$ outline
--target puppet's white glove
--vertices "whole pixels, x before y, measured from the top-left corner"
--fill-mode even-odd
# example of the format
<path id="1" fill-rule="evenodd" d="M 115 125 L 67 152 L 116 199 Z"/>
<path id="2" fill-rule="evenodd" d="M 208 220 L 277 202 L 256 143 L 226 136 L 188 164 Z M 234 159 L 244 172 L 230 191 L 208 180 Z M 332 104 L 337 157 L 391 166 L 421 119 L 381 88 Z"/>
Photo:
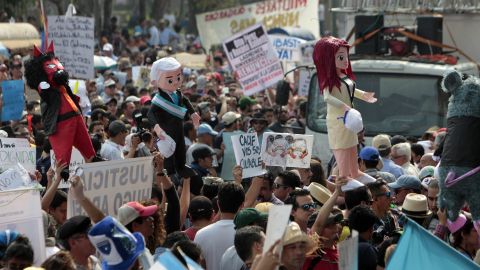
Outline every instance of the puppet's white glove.
<path id="1" fill-rule="evenodd" d="M 44 81 L 40 82 L 40 83 L 38 87 L 38 90 L 41 90 L 39 91 L 44 90 L 50 88 L 50 84 Z"/>

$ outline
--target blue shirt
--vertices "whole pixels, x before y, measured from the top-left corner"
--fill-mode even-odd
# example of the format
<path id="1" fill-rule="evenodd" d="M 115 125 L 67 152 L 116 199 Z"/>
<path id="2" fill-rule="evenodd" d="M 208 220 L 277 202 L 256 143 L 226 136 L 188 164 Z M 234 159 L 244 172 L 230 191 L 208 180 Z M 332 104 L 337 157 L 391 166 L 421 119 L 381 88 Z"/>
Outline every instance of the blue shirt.
<path id="1" fill-rule="evenodd" d="M 382 167 L 381 171 L 386 172 L 388 172 L 394 175 L 396 178 L 397 179 L 402 175 L 404 174 L 404 170 L 400 166 L 395 164 L 392 160 L 382 157 L 383 165 L 383 169 Z"/>

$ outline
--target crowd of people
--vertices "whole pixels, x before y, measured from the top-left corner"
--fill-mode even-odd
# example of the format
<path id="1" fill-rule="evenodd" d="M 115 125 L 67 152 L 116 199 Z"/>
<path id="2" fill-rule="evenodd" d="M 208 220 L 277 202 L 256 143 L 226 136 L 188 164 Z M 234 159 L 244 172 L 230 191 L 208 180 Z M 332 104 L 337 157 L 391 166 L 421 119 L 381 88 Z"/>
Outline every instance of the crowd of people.
<path id="1" fill-rule="evenodd" d="M 439 186 L 435 171 L 440 154 L 438 150 L 446 132 L 441 129 L 428 130 L 422 138 L 381 135 L 374 136 L 371 146 L 365 146 L 360 133 L 358 162 L 361 170 L 372 177 L 362 182 L 337 177 L 335 159 L 328 164 L 313 156 L 309 168 L 267 167 L 264 175 L 243 180 L 242 169 L 224 152 L 230 142 L 223 140 L 222 133 L 235 131 L 256 132 L 260 142 L 264 132 L 305 133 L 306 119 L 306 98 L 298 96 L 293 88 L 287 105 L 275 104 L 275 90 L 268 89 L 253 96 L 244 96 L 221 49 L 215 51 L 204 69 L 183 68 L 184 83 L 181 92 L 191 100 L 202 121 L 197 129 L 191 121 L 184 122 L 186 162 L 197 174 L 189 178 L 165 174 L 164 159 L 156 147 L 157 136 L 147 118 L 153 95 L 158 89 L 136 86 L 131 66 L 149 66 L 156 60 L 180 51 L 198 53 L 203 51 L 198 43 L 184 39 L 163 20 L 156 25 L 151 21 L 145 21 L 134 29 L 134 36 L 115 30 L 101 38 L 97 53 L 119 61 L 117 69 L 97 70 L 95 77 L 85 83 L 90 105 L 84 119 L 97 155 L 91 162 L 97 162 L 153 156 L 155 172 L 151 200 L 124 202 L 115 217 L 107 216 L 85 195 L 80 177 L 73 175 L 69 194 L 58 188 L 62 179 L 61 173 L 66 164 L 57 163 L 54 170 L 49 156 L 52 148 L 43 128 L 39 99 L 28 100 L 22 120 L 1 123 L 0 137 L 24 138 L 37 148 L 37 179 L 45 188 L 41 201 L 48 259 L 40 264 L 45 269 L 141 269 L 142 255 L 147 250 L 156 261 L 169 249 L 186 266 L 182 252 L 208 270 L 273 269 L 278 266 L 288 270 L 313 269 L 339 269 L 339 243 L 348 239 L 352 230 L 359 232 L 358 269 L 384 269 L 398 242 L 407 218 L 417 223 L 470 259 L 480 262 L 476 255 L 480 245 L 478 236 L 466 206 L 459 223 L 448 223 L 445 210 L 437 207 Z M 0 231 L 0 265 L 7 270 L 22 269 L 33 264 L 34 253 L 29 239 L 15 230 Z M 289 223 L 281 240 L 276 242 L 266 253 L 262 253 L 270 206 L 292 204 Z M 14 55 L 3 62 L 0 80 L 23 79 L 23 64 L 28 55 Z M 73 196 L 88 215 L 67 218 L 67 196 Z M 118 71 L 127 73 L 127 79 L 123 84 L 116 75 Z M 110 242 L 114 255 L 104 248 L 105 241 Z"/>

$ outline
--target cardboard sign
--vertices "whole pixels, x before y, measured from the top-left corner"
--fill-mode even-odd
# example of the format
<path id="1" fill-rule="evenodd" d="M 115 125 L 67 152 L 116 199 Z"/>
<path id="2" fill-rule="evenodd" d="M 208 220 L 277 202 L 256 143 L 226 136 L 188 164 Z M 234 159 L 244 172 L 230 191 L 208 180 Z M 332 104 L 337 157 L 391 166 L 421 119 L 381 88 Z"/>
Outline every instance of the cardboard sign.
<path id="1" fill-rule="evenodd" d="M 246 96 L 249 96 L 261 91 L 275 84 L 279 81 L 283 79 L 283 69 L 277 56 L 277 52 L 274 50 L 263 25 L 258 24 L 248 28 L 231 37 L 224 42 L 223 46 L 234 72 L 238 75 L 238 79 Z"/>
<path id="2" fill-rule="evenodd" d="M 22 147 L 29 148 L 30 146 L 30 144 L 27 139 L 17 138 L 0 138 L 0 148 L 11 148 Z"/>
<path id="3" fill-rule="evenodd" d="M 54 41 L 55 50 L 55 54 L 60 60 L 65 68 L 69 73 L 72 78 L 89 79 L 94 78 L 94 20 L 93 18 L 78 16 L 48 16 L 48 39 Z"/>
<path id="4" fill-rule="evenodd" d="M 265 240 L 263 248 L 263 253 L 266 253 L 268 250 L 277 240 L 282 238 L 288 223 L 292 209 L 292 205 L 272 205 L 269 210 L 267 227 Z"/>
<path id="5" fill-rule="evenodd" d="M 27 171 L 18 163 L 15 167 L 7 169 L 7 170 L 0 174 L 0 191 L 12 190 L 15 189 L 35 186 L 35 183 L 31 179 Z"/>
<path id="6" fill-rule="evenodd" d="M 80 98 L 80 100 L 79 104 L 82 110 L 83 115 L 87 115 L 91 110 L 91 103 L 88 97 L 85 80 L 81 80 L 69 79 L 69 85 L 72 90 L 72 92 Z"/>
<path id="7" fill-rule="evenodd" d="M 358 270 L 358 246 L 359 236 L 357 231 L 353 230 L 351 237 L 339 243 L 338 246 L 340 258 L 339 265 L 340 270 Z"/>
<path id="8" fill-rule="evenodd" d="M 0 148 L 0 172 L 5 171 L 10 168 L 14 168 L 19 162 L 28 172 L 35 172 L 36 166 L 36 149 L 28 147 L 17 147 L 13 148 Z"/>
<path id="9" fill-rule="evenodd" d="M 312 77 L 313 71 L 312 71 L 309 69 L 301 69 L 300 71 L 298 83 L 298 95 L 301 96 L 308 96 L 309 93 L 310 81 Z"/>
<path id="10" fill-rule="evenodd" d="M 41 209 L 41 204 L 40 193 L 38 190 L 26 189 L 20 190 L 4 191 L 0 192 L 0 230 L 15 230 L 28 237 L 33 248 L 34 252 L 34 265 L 39 266 L 46 258 L 46 253 L 44 233 Z"/>
<path id="11" fill-rule="evenodd" d="M 22 117 L 23 110 L 25 106 L 24 95 L 24 84 L 23 80 L 6 80 L 1 82 L 2 90 L 2 101 L 1 120 L 4 121 L 16 120 L 20 120 Z"/>
<path id="12" fill-rule="evenodd" d="M 69 175 L 71 176 L 74 174 L 77 167 L 84 167 L 81 165 L 85 164 L 85 160 L 81 154 L 77 149 L 73 147 L 70 161 L 69 166 Z M 51 166 L 54 171 L 56 168 L 56 163 L 57 161 L 54 153 L 52 149 L 50 152 Z M 62 179 L 60 183 L 58 188 L 62 189 L 64 188 L 68 188 L 70 187 L 70 183 Z"/>
<path id="13" fill-rule="evenodd" d="M 197 27 L 202 44 L 208 51 L 212 45 L 219 44 L 225 39 L 255 24 L 262 23 L 267 30 L 274 28 L 281 28 L 285 27 L 300 28 L 307 30 L 317 38 L 319 37 L 318 4 L 318 0 L 288 1 L 290 0 L 268 0 L 245 5 L 241 5 L 225 9 L 216 10 L 196 15 Z"/>
<path id="14" fill-rule="evenodd" d="M 236 164 L 235 155 L 231 138 L 233 136 L 243 134 L 243 132 L 239 131 L 235 131 L 233 132 L 224 132 L 222 133 L 223 143 L 225 147 L 223 158 L 222 168 L 220 177 L 225 180 L 230 181 L 234 180 L 233 173 L 233 168 L 234 168 Z"/>
<path id="15" fill-rule="evenodd" d="M 151 194 L 152 182 L 154 177 L 153 173 L 152 156 L 146 157 L 113 161 L 109 161 L 92 163 L 87 163 L 82 166 L 84 172 L 82 178 L 85 189 L 85 194 L 101 211 L 107 215 L 116 216 L 120 206 L 127 202 L 134 201 L 140 201 L 146 199 L 150 199 Z M 70 196 L 68 196 L 68 217 L 84 214 L 82 207 Z"/>
<path id="16" fill-rule="evenodd" d="M 239 165 L 243 168 L 242 175 L 243 178 L 247 178 L 264 174 L 264 171 L 262 169 L 262 163 L 259 143 L 258 138 L 256 133 L 246 133 L 244 134 L 236 135 L 231 137 L 232 143 L 237 165 Z"/>
<path id="17" fill-rule="evenodd" d="M 261 151 L 263 160 L 267 166 L 279 166 L 283 167 L 306 168 L 310 167 L 310 162 L 312 153 L 313 141 L 313 135 L 306 135 L 282 133 L 265 132 L 263 136 L 262 149 Z"/>
<path id="18" fill-rule="evenodd" d="M 269 38 L 274 48 L 277 52 L 277 55 L 280 61 L 293 62 L 297 62 L 301 61 L 301 56 L 300 45 L 305 42 L 305 40 L 298 38 L 288 36 L 280 35 L 269 35 Z"/>

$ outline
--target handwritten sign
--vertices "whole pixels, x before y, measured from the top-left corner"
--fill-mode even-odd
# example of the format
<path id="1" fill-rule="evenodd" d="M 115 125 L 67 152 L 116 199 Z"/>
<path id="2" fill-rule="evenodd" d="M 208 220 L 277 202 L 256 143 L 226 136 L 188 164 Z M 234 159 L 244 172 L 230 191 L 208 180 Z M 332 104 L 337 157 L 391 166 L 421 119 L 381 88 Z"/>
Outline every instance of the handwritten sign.
<path id="1" fill-rule="evenodd" d="M 35 148 L 17 147 L 13 148 L 0 148 L 0 172 L 5 171 L 10 168 L 14 168 L 19 162 L 28 172 L 34 172 L 36 167 L 36 152 Z"/>
<path id="2" fill-rule="evenodd" d="M 2 98 L 3 104 L 1 114 L 1 121 L 17 120 L 21 120 L 23 110 L 25 106 L 24 95 L 24 84 L 23 80 L 6 80 L 2 82 Z"/>
<path id="3" fill-rule="evenodd" d="M 318 0 L 304 0 L 300 1 L 280 0 L 267 0 L 245 5 L 241 5 L 225 9 L 216 10 L 196 15 L 197 28 L 203 45 L 208 51 L 212 45 L 219 44 L 225 39 L 255 24 L 262 23 L 266 29 L 289 27 L 294 28 L 300 28 L 310 31 L 317 39 L 319 35 L 318 10 Z"/>
<path id="4" fill-rule="evenodd" d="M 54 42 L 55 48 L 55 54 L 60 60 L 72 78 L 90 79 L 94 78 L 94 64 L 93 60 L 94 50 L 94 18 L 75 16 L 48 16 L 48 38 Z"/>
<path id="5" fill-rule="evenodd" d="M 17 138 L 0 138 L 0 148 L 9 148 L 22 147 L 26 147 L 26 148 L 30 147 L 30 144 L 27 139 Z"/>
<path id="6" fill-rule="evenodd" d="M 313 144 L 313 135 L 306 135 L 283 133 L 264 132 L 263 136 L 262 149 L 261 151 L 263 160 L 267 166 L 295 167 L 296 168 L 306 168 L 310 167 L 310 163 Z"/>
<path id="7" fill-rule="evenodd" d="M 9 168 L 4 172 L 0 174 L 0 191 L 4 191 L 9 190 L 25 187 L 29 187 L 34 186 L 34 184 L 31 179 L 27 171 L 19 163 L 13 168 Z"/>
<path id="8" fill-rule="evenodd" d="M 247 178 L 264 174 L 264 171 L 262 169 L 262 162 L 260 152 L 260 148 L 257 135 L 256 133 L 244 133 L 246 134 L 236 135 L 231 137 L 234 152 L 237 164 L 241 166 L 243 170 L 242 175 L 243 178 Z"/>
<path id="9" fill-rule="evenodd" d="M 298 95 L 301 96 L 308 96 L 309 89 L 310 85 L 310 81 L 312 77 L 312 71 L 308 69 L 301 69 L 300 71 L 298 83 Z"/>
<path id="10" fill-rule="evenodd" d="M 305 40 L 298 38 L 288 36 L 278 35 L 269 35 L 269 38 L 274 48 L 277 52 L 278 57 L 280 61 L 297 62 L 301 60 L 301 56 L 300 45 L 305 42 Z"/>
<path id="11" fill-rule="evenodd" d="M 85 165 L 85 160 L 81 154 L 76 148 L 72 148 L 72 152 L 70 161 L 69 166 L 69 175 L 72 176 L 75 172 L 76 168 L 81 167 L 84 163 Z M 57 161 L 53 150 L 50 151 L 51 165 L 52 169 L 55 170 L 56 168 L 56 161 Z M 59 184 L 59 188 L 68 188 L 70 187 L 70 183 L 62 179 L 61 183 Z"/>
<path id="12" fill-rule="evenodd" d="M 224 49 L 227 54 L 228 59 L 233 69 L 238 74 L 238 79 L 246 96 L 252 95 L 265 89 L 275 84 L 279 81 L 283 79 L 283 72 L 282 67 L 275 51 L 267 35 L 265 28 L 261 25 L 254 25 L 235 35 L 226 40 L 223 44 Z"/>

